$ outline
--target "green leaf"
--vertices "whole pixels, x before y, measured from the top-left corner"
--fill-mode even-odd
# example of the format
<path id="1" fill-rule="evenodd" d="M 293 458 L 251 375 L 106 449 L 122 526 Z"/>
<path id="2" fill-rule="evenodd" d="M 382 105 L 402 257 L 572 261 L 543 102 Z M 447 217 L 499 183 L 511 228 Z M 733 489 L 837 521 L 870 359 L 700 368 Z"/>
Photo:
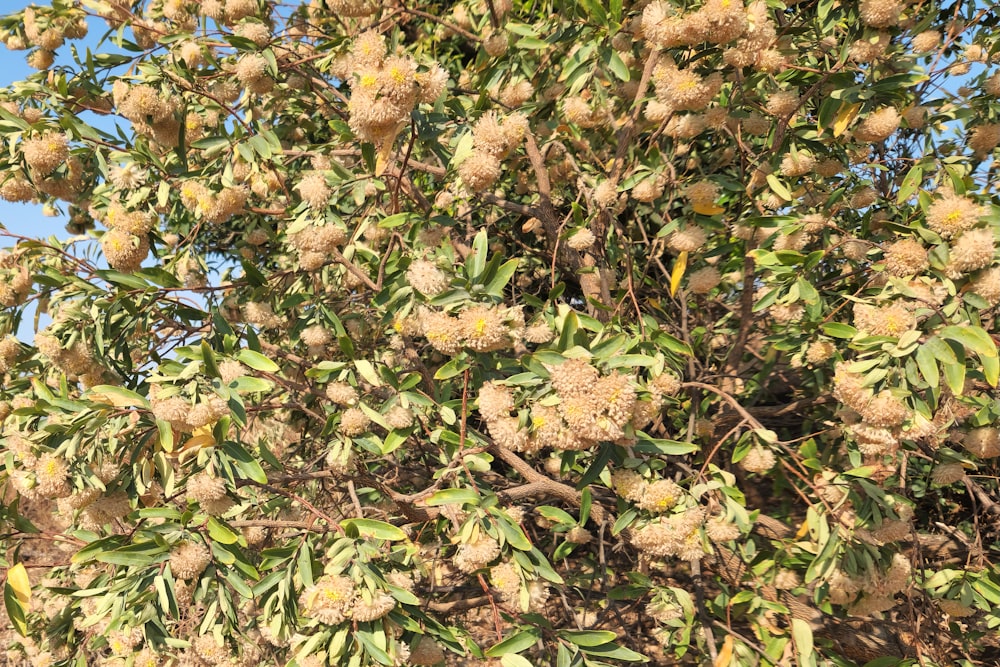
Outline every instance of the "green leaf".
<path id="1" fill-rule="evenodd" d="M 584 630 L 580 631 L 568 630 L 560 630 L 557 635 L 569 642 L 582 647 L 592 647 L 610 643 L 615 641 L 617 637 L 615 633 L 611 631 L 593 630 Z"/>
<path id="2" fill-rule="evenodd" d="M 4 583 L 4 601 L 8 616 L 16 631 L 23 637 L 27 637 L 28 632 L 28 628 L 26 620 L 26 609 L 25 605 L 19 598 L 9 580 Z"/>
<path id="3" fill-rule="evenodd" d="M 233 544 L 239 541 L 239 536 L 221 521 L 214 516 L 209 518 L 207 525 L 209 536 L 214 540 L 226 544 Z"/>
<path id="4" fill-rule="evenodd" d="M 427 499 L 426 505 L 431 506 L 437 506 L 451 504 L 464 504 L 479 505 L 481 499 L 478 493 L 471 488 L 451 488 L 441 490 L 436 492 Z"/>
<path id="5" fill-rule="evenodd" d="M 378 227 L 386 229 L 390 229 L 404 225 L 412 221 L 417 221 L 421 219 L 419 215 L 412 212 L 404 212 L 388 216 L 384 218 L 378 223 Z"/>
<path id="6" fill-rule="evenodd" d="M 917 190 L 923 181 L 923 167 L 918 164 L 913 167 L 908 171 L 901 184 L 896 199 L 897 204 L 901 205 L 910 199 Z"/>
<path id="7" fill-rule="evenodd" d="M 379 520 L 359 518 L 354 518 L 341 521 L 340 526 L 346 531 L 356 531 L 357 534 L 364 537 L 372 537 L 379 539 L 390 541 L 400 541 L 408 539 L 406 533 L 399 528 L 388 523 Z"/>
<path id="8" fill-rule="evenodd" d="M 792 636 L 799 663 L 801 665 L 807 664 L 810 660 L 814 661 L 813 654 L 813 639 L 812 630 L 808 622 L 802 619 L 792 617 L 791 622 Z"/>
<path id="9" fill-rule="evenodd" d="M 123 273 L 108 269 L 110 270 L 99 270 L 95 272 L 98 276 L 111 283 L 124 287 L 134 289 L 145 290 L 152 287 L 148 282 L 137 276 Z"/>
<path id="10" fill-rule="evenodd" d="M 801 277 L 799 277 L 796 282 L 799 288 L 800 299 L 807 304 L 814 304 L 820 301 L 819 293 L 818 292 L 813 285 Z"/>
<path id="11" fill-rule="evenodd" d="M 364 359 L 357 359 L 354 363 L 356 369 L 361 377 L 374 387 L 380 387 L 383 383 L 377 372 L 373 363 Z"/>
<path id="12" fill-rule="evenodd" d="M 577 490 L 581 490 L 598 479 L 615 453 L 615 445 L 603 443 L 597 456 L 576 485 Z"/>
<path id="13" fill-rule="evenodd" d="M 499 657 L 509 653 L 519 653 L 534 645 L 539 639 L 539 631 L 533 628 L 528 628 L 517 632 L 486 650 L 484 654 L 488 657 Z"/>
<path id="14" fill-rule="evenodd" d="M 255 458 L 240 444 L 230 440 L 222 441 L 221 447 L 222 451 L 232 458 L 236 467 L 245 477 L 262 484 L 267 484 L 267 477 L 263 469 Z"/>
<path id="15" fill-rule="evenodd" d="M 496 273 L 486 286 L 485 290 L 487 294 L 499 298 L 503 297 L 503 291 L 515 273 L 520 263 L 520 259 L 511 259 L 504 263 L 497 269 Z"/>
<path id="16" fill-rule="evenodd" d="M 603 658 L 629 662 L 647 662 L 648 658 L 643 655 L 625 647 L 613 643 L 590 647 L 581 647 L 582 652 L 588 655 L 595 655 Z"/>
<path id="17" fill-rule="evenodd" d="M 634 447 L 635 452 L 655 454 L 680 456 L 695 452 L 701 449 L 700 445 L 690 442 L 653 438 L 643 432 L 637 432 L 636 435 L 638 441 Z"/>
<path id="18" fill-rule="evenodd" d="M 528 551 L 532 549 L 532 545 L 520 527 L 508 522 L 505 518 L 498 517 L 496 521 L 497 525 L 507 542 L 514 548 L 523 551 Z"/>
<path id="19" fill-rule="evenodd" d="M 785 201 L 792 201 L 793 198 L 791 193 L 775 174 L 768 174 L 765 179 L 773 193 Z"/>
<path id="20" fill-rule="evenodd" d="M 381 635 L 381 642 L 378 639 L 381 633 L 377 634 L 367 630 L 359 629 L 353 634 L 364 647 L 366 653 L 382 665 L 394 665 L 394 661 L 379 644 L 384 644 L 384 634 Z"/>
<path id="21" fill-rule="evenodd" d="M 989 385 L 995 388 L 1000 380 L 1000 360 L 996 357 L 985 357 L 981 356 L 980 358 L 983 368 L 982 368 L 984 376 Z"/>
<path id="22" fill-rule="evenodd" d="M 619 79 L 624 82 L 630 81 L 630 73 L 628 68 L 615 49 L 607 49 L 604 59 L 605 64 L 612 73 Z"/>
<path id="23" fill-rule="evenodd" d="M 515 653 L 506 653 L 500 659 L 501 664 L 504 667 L 534 667 L 533 663 L 532 663 L 522 656 Z"/>
<path id="24" fill-rule="evenodd" d="M 463 354 L 452 359 L 437 370 L 434 375 L 434 379 L 439 380 L 445 380 L 457 376 L 472 366 L 469 361 Z"/>
<path id="25" fill-rule="evenodd" d="M 952 340 L 958 343 L 967 349 L 974 351 L 982 357 L 997 357 L 997 348 L 995 343 L 988 333 L 980 327 L 972 326 L 946 326 L 937 333 L 942 338 Z"/>
<path id="26" fill-rule="evenodd" d="M 593 501 L 592 493 L 588 486 L 581 491 L 580 518 L 579 522 L 581 526 L 585 525 L 589 519 L 591 509 Z"/>
<path id="27" fill-rule="evenodd" d="M 145 544 L 131 545 L 115 550 L 96 554 L 95 560 L 109 564 L 127 566 L 137 566 L 150 565 L 155 561 L 162 560 L 166 553 L 166 548 L 158 546 L 154 542 Z"/>
<path id="28" fill-rule="evenodd" d="M 281 369 L 277 364 L 262 354 L 249 349 L 241 349 L 236 357 L 239 361 L 251 368 L 263 372 L 276 373 Z"/>
<path id="29" fill-rule="evenodd" d="M 938 360 L 943 364 L 953 364 L 959 361 L 953 349 L 941 339 L 935 336 L 927 340 L 922 347 L 924 347 Z"/>
<path id="30" fill-rule="evenodd" d="M 539 506 L 534 511 L 553 523 L 573 526 L 577 524 L 577 520 L 571 515 L 562 509 L 550 506 Z"/>
<path id="31" fill-rule="evenodd" d="M 478 232 L 473 242 L 471 251 L 465 262 L 466 276 L 469 281 L 474 283 L 479 279 L 486 265 L 488 252 L 489 250 L 487 232 L 485 228 Z"/>
<path id="32" fill-rule="evenodd" d="M 916 357 L 916 362 L 923 378 L 925 379 L 930 387 L 935 388 L 939 386 L 940 378 L 937 361 L 926 345 L 922 345 L 917 348 Z"/>
<path id="33" fill-rule="evenodd" d="M 149 409 L 149 403 L 147 399 L 136 393 L 123 387 L 108 385 L 98 385 L 90 388 L 85 396 L 96 403 L 102 403 L 119 407 L 141 407 Z"/>
<path id="34" fill-rule="evenodd" d="M 946 381 L 949 388 L 957 397 L 963 395 L 966 373 L 966 367 L 964 361 L 942 365 Z"/>

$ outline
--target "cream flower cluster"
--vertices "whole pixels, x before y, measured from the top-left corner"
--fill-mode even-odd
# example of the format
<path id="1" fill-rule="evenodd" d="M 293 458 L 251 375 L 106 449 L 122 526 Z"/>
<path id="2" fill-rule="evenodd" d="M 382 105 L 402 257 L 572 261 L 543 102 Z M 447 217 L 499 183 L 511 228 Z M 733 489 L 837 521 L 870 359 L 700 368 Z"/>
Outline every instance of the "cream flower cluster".
<path id="1" fill-rule="evenodd" d="M 427 340 L 433 348 L 446 355 L 455 355 L 464 347 L 477 352 L 488 352 L 510 348 L 522 338 L 525 330 L 524 316 L 520 308 L 509 308 L 501 306 L 474 305 L 461 311 L 457 316 L 427 308 L 421 310 L 417 317 L 419 331 Z"/>

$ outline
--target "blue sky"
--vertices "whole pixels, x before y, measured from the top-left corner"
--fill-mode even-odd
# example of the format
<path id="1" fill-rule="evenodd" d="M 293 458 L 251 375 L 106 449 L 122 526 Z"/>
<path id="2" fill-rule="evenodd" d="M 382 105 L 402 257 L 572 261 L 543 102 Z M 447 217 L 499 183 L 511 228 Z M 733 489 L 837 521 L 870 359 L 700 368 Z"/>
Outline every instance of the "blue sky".
<path id="1" fill-rule="evenodd" d="M 43 215 L 41 205 L 10 203 L 0 200 L 0 222 L 10 233 L 37 238 L 57 237 L 64 240 L 72 235 L 66 230 L 67 217 L 64 203 L 60 214 L 54 218 Z M 0 85 L 5 88 L 14 82 L 24 80 L 36 71 L 26 64 L 27 51 L 10 51 L 0 44 Z M 90 19 L 90 32 L 86 38 L 67 43 L 57 51 L 56 63 L 70 60 L 70 43 L 75 44 L 80 51 L 88 47 L 94 49 L 109 27 L 103 20 Z M 23 341 L 31 341 L 33 337 L 33 307 L 29 305 L 17 334 Z M 1 0 L 0 13 L 5 14 L 13 13 L 32 4 L 42 5 L 38 0 Z M 0 235 L 0 248 L 10 247 L 13 243 L 12 239 Z M 106 44 L 101 50 L 108 51 L 114 48 Z M 42 318 L 39 324 L 43 327 L 47 322 L 47 318 Z"/>

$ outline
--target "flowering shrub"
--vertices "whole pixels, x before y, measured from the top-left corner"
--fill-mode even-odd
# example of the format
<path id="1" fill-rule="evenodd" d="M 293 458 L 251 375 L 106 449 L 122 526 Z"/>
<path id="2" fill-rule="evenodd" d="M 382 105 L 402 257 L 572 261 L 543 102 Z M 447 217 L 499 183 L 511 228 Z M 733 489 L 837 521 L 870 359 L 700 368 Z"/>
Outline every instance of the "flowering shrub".
<path id="1" fill-rule="evenodd" d="M 464 0 L 460 2 L 200 0 L 57 0 L 0 18 L 0 37 L 38 72 L 0 91 L 0 197 L 67 218 L 68 239 L 5 233 L 0 265 L 0 475 L 7 665 L 611 665 L 974 665 L 1000 662 L 999 472 L 1000 446 L 996 150 L 1000 142 L 997 14 L 985 2 L 701 0 Z"/>

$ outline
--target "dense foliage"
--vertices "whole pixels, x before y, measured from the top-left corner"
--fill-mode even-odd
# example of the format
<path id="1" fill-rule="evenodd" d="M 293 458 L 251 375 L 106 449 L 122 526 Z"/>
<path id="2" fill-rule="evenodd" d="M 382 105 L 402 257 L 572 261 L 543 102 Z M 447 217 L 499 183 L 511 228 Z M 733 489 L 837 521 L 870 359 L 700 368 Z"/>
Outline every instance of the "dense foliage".
<path id="1" fill-rule="evenodd" d="M 1000 659 L 1000 538 L 998 352 L 1000 202 L 993 158 L 1000 141 L 1000 19 L 991 4 L 969 0 L 653 0 L 471 0 L 409 3 L 398 0 L 55 0 L 0 19 L 0 37 L 38 72 L 0 91 L 0 197 L 68 218 L 69 239 L 10 234 L 0 262 L 0 398 L 7 665 L 604 665 L 624 663 L 742 665 L 996 665 Z"/>

